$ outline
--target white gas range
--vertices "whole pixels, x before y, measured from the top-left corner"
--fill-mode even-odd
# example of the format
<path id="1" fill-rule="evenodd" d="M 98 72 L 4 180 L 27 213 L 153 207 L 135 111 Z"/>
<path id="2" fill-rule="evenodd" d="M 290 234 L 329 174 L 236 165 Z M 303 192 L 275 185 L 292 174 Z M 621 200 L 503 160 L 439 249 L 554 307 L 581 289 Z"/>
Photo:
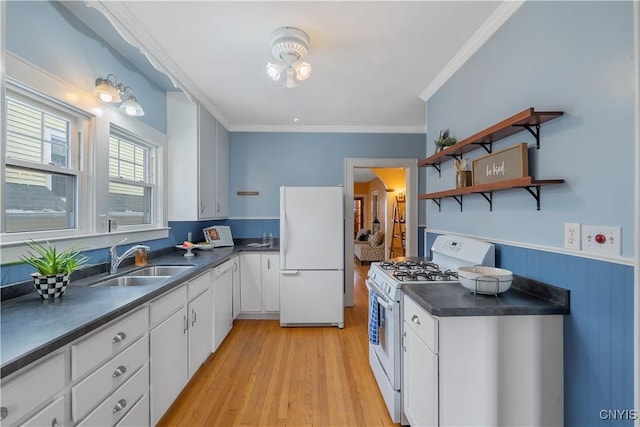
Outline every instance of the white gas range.
<path id="1" fill-rule="evenodd" d="M 432 258 L 412 257 L 402 257 L 371 264 L 366 283 L 369 290 L 369 314 L 370 334 L 369 357 L 371 367 L 391 416 L 393 422 L 401 422 L 402 407 L 401 402 L 401 372 L 402 284 L 407 283 L 428 285 L 434 283 L 458 283 L 457 270 L 460 266 L 479 265 L 495 266 L 495 249 L 493 244 L 479 240 L 465 237 L 449 235 L 440 235 L 435 240 L 431 248 Z M 375 339 L 371 335 L 372 326 L 375 330 Z"/>

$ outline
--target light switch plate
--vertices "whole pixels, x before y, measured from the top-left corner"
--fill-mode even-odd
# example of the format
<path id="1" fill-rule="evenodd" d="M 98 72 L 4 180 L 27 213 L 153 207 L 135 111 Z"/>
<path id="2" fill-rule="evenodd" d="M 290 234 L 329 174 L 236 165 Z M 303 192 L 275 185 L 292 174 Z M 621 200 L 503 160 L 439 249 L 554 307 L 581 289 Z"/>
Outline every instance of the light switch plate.
<path id="1" fill-rule="evenodd" d="M 614 256 L 621 256 L 621 227 L 611 226 L 582 225 L 582 250 L 585 252 L 595 253 L 603 255 Z"/>

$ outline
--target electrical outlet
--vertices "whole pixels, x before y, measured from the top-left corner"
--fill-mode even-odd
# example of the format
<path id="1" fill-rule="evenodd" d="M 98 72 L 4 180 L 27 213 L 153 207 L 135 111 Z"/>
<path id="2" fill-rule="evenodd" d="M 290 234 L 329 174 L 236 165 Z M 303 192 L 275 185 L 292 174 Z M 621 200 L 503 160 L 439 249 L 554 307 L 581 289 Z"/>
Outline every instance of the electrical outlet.
<path id="1" fill-rule="evenodd" d="M 621 227 L 609 226 L 603 226 L 583 225 L 582 230 L 582 251 L 612 256 L 617 256 L 621 255 Z"/>
<path id="2" fill-rule="evenodd" d="M 564 248 L 566 249 L 581 250 L 581 227 L 580 223 L 564 223 Z"/>

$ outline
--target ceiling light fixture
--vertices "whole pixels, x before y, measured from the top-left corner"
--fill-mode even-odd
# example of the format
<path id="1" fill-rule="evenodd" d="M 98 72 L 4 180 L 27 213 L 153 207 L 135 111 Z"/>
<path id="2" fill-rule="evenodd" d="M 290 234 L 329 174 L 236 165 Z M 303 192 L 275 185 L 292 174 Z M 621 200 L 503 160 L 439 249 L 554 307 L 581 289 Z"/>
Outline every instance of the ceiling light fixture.
<path id="1" fill-rule="evenodd" d="M 122 102 L 120 106 L 119 110 L 130 116 L 144 116 L 144 111 L 141 105 L 139 104 L 130 87 L 117 82 L 116 76 L 112 74 L 108 74 L 106 78 L 97 78 L 95 84 L 93 94 L 98 97 L 104 102 L 111 103 L 117 103 Z M 122 100 L 122 96 L 126 97 L 126 99 L 123 103 Z"/>
<path id="2" fill-rule="evenodd" d="M 271 35 L 272 55 L 280 61 L 275 63 L 269 62 L 266 67 L 267 73 L 273 80 L 278 81 L 285 75 L 284 86 L 288 88 L 296 87 L 300 81 L 306 80 L 311 75 L 311 65 L 307 62 L 301 60 L 307 54 L 309 46 L 309 36 L 303 31 L 294 27 L 282 27 L 275 30 Z"/>

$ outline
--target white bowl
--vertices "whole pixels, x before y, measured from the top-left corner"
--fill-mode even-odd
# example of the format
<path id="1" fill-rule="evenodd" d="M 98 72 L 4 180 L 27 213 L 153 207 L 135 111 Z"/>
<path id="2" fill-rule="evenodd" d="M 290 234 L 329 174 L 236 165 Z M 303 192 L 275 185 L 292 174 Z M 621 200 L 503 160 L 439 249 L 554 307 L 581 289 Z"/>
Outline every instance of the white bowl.
<path id="1" fill-rule="evenodd" d="M 197 243 L 199 244 L 195 244 L 194 247 L 201 250 L 214 250 L 212 249 L 216 246 L 212 243 Z"/>
<path id="2" fill-rule="evenodd" d="M 509 289 L 513 280 L 513 273 L 508 270 L 499 268 L 483 266 L 466 266 L 458 268 L 458 277 L 462 285 L 469 290 L 482 294 L 493 294 L 505 292 Z"/>

